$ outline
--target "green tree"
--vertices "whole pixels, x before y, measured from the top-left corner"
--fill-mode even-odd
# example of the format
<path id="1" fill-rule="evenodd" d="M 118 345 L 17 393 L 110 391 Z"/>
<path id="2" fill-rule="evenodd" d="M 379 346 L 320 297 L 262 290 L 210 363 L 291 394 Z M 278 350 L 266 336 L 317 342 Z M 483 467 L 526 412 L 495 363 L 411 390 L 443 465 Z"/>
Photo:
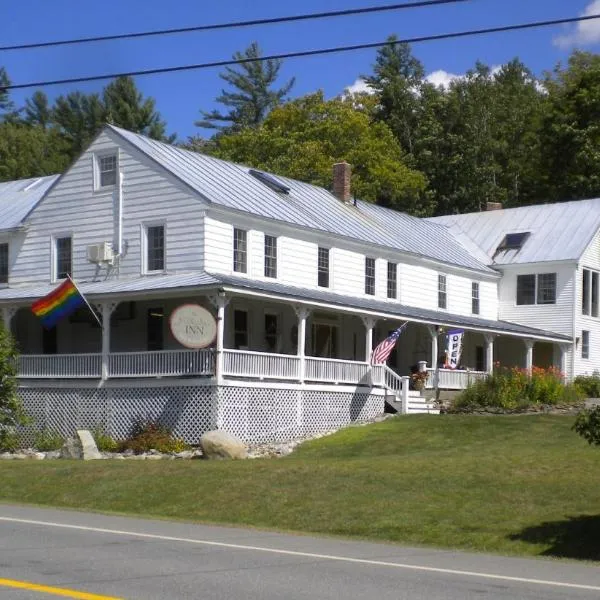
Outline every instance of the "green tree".
<path id="1" fill-rule="evenodd" d="M 24 113 L 24 119 L 28 124 L 39 126 L 44 129 L 46 129 L 51 125 L 52 119 L 52 110 L 46 94 L 41 91 L 36 91 L 31 98 L 27 98 Z"/>
<path id="2" fill-rule="evenodd" d="M 13 102 L 10 97 L 9 90 L 7 90 L 5 86 L 9 86 L 11 82 L 7 73 L 4 67 L 0 67 L 0 120 L 6 120 L 14 117 L 15 111 L 15 107 Z"/>
<path id="3" fill-rule="evenodd" d="M 243 53 L 239 52 L 234 53 L 233 59 L 243 61 L 238 68 L 227 67 L 220 77 L 233 87 L 233 91 L 222 90 L 221 95 L 215 100 L 229 109 L 225 114 L 215 110 L 208 112 L 201 111 L 202 119 L 194 124 L 199 127 L 218 129 L 228 132 L 239 130 L 246 127 L 256 127 L 261 124 L 271 110 L 283 101 L 295 83 L 295 78 L 290 79 L 284 86 L 278 89 L 272 89 L 278 78 L 283 61 L 274 59 L 263 61 L 253 60 L 261 58 L 262 54 L 257 42 L 253 42 Z"/>
<path id="4" fill-rule="evenodd" d="M 352 100 L 336 99 L 325 101 L 321 91 L 292 101 L 274 109 L 266 118 L 261 126 L 218 137 L 215 154 L 220 157 L 325 187 L 331 188 L 331 170 L 334 163 L 345 160 L 353 166 L 352 189 L 357 198 L 389 206 L 419 215 L 430 214 L 432 208 L 426 202 L 424 192 L 426 181 L 422 174 L 406 166 L 404 152 L 385 123 L 372 121 L 369 108 L 356 107 Z"/>
<path id="5" fill-rule="evenodd" d="M 116 79 L 105 87 L 102 95 L 106 121 L 123 128 L 162 141 L 173 141 L 174 136 L 166 136 L 166 124 L 157 111 L 155 105 L 155 100 L 150 97 L 145 99 L 138 89 L 132 77 L 124 76 Z"/>
<path id="6" fill-rule="evenodd" d="M 544 175 L 547 200 L 560 201 L 599 196 L 600 190 L 600 55 L 577 51 L 570 56 L 567 67 L 558 64 L 553 73 L 547 75 L 544 84 L 548 94 L 547 107 L 542 120 L 541 135 L 541 170 Z"/>

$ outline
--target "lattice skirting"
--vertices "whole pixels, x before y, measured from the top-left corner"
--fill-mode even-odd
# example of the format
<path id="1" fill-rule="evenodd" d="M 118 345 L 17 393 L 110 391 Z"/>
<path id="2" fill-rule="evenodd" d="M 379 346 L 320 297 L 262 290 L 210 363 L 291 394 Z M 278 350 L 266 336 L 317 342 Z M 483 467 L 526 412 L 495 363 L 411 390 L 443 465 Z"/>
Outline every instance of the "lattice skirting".
<path id="1" fill-rule="evenodd" d="M 136 419 L 148 417 L 157 420 L 172 429 L 175 435 L 194 445 L 204 432 L 218 428 L 227 431 L 248 443 L 289 441 L 317 433 L 336 429 L 353 422 L 367 421 L 384 411 L 383 397 L 364 389 L 350 392 L 274 387 L 181 385 L 155 387 L 111 387 L 101 388 L 71 387 L 20 387 L 20 393 L 26 411 L 34 421 L 23 430 L 24 441 L 32 445 L 37 431 L 45 429 L 67 436 L 73 435 L 76 429 L 91 429 L 100 426 L 114 439 L 125 439 L 128 435 L 132 424 Z"/>

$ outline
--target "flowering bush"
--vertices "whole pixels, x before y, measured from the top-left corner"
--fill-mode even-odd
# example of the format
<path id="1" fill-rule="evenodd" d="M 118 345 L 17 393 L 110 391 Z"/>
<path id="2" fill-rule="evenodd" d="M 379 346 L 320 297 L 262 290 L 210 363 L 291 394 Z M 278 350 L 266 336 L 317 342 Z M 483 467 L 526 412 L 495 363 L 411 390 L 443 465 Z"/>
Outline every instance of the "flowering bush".
<path id="1" fill-rule="evenodd" d="M 533 406 L 554 405 L 561 403 L 571 404 L 580 402 L 582 397 L 578 389 L 572 385 L 564 385 L 562 373 L 556 367 L 544 368 L 534 367 L 530 376 L 526 370 L 517 367 L 509 368 L 502 367 L 496 364 L 494 372 L 484 379 L 476 381 L 459 395 L 454 401 L 453 406 L 458 409 L 465 409 L 481 407 L 491 407 L 512 410 L 526 409 Z"/>
<path id="2" fill-rule="evenodd" d="M 411 376 L 411 381 L 413 389 L 421 389 L 424 387 L 429 375 L 428 371 L 417 371 L 413 373 L 412 372 Z"/>
<path id="3" fill-rule="evenodd" d="M 174 453 L 189 449 L 189 446 L 182 440 L 173 436 L 172 432 L 169 428 L 150 418 L 140 418 L 135 421 L 131 430 L 130 437 L 119 444 L 119 450 L 133 450 L 134 453 L 139 454 L 146 452 L 153 449 L 163 453 Z"/>

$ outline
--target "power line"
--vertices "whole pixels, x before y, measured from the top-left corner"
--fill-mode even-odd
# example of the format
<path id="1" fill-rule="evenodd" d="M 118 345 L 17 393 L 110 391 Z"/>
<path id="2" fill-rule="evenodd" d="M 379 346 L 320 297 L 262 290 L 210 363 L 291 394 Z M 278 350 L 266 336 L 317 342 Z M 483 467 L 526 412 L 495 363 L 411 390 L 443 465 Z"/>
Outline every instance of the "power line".
<path id="1" fill-rule="evenodd" d="M 472 0 L 420 0 L 406 3 L 352 9 L 269 18 L 235 22 L 230 22 L 171 29 L 158 30 L 82 38 L 22 44 L 7 46 L 0 46 L 0 51 L 9 51 L 70 45 L 126 39 L 131 39 L 155 36 L 238 28 L 320 19 L 348 16 L 433 6 L 468 2 Z"/>
<path id="2" fill-rule="evenodd" d="M 142 76 L 195 70 L 264 61 L 323 55 L 392 46 L 402 43 L 414 44 L 423 42 L 444 40 L 512 31 L 516 31 L 564 24 L 568 24 L 600 19 L 600 14 L 586 16 L 534 22 L 490 28 L 408 38 L 394 41 L 368 43 L 312 50 L 292 52 L 264 56 L 257 58 L 234 59 L 195 64 L 107 74 L 26 83 L 3 86 L 3 90 L 22 89 L 37 87 L 45 87 L 64 84 L 88 82 L 111 79 L 123 76 Z"/>

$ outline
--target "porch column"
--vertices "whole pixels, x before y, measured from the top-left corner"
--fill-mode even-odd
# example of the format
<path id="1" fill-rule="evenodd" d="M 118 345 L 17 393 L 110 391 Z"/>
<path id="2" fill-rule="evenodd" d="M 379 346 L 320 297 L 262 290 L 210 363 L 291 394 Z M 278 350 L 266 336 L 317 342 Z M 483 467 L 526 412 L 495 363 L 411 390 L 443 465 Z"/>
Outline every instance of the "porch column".
<path id="1" fill-rule="evenodd" d="M 19 307 L 9 306 L 2 306 L 2 318 L 4 327 L 10 334 L 11 330 L 11 326 L 12 320 L 16 313 Z"/>
<path id="2" fill-rule="evenodd" d="M 224 293 L 219 293 L 215 300 L 215 302 L 217 309 L 217 327 L 216 350 L 215 370 L 217 385 L 221 385 L 223 381 L 224 349 L 225 309 L 229 302 L 229 298 L 226 297 Z"/>
<path id="3" fill-rule="evenodd" d="M 524 341 L 526 349 L 526 363 L 525 367 L 527 372 L 531 377 L 533 365 L 533 351 L 534 341 L 529 339 L 525 339 Z"/>
<path id="4" fill-rule="evenodd" d="M 567 355 L 570 345 L 568 344 L 559 344 L 560 360 L 559 366 L 562 377 L 564 383 L 567 383 L 568 379 L 567 368 L 568 370 L 567 361 Z"/>
<path id="5" fill-rule="evenodd" d="M 366 331 L 365 346 L 365 362 L 370 363 L 371 355 L 373 348 L 373 330 L 377 322 L 377 318 L 369 316 L 363 316 L 362 320 L 365 326 Z"/>
<path id="6" fill-rule="evenodd" d="M 486 346 L 486 371 L 491 374 L 493 372 L 494 362 L 493 358 L 494 354 L 494 340 L 496 336 L 491 334 L 486 334 L 484 335 Z"/>
<path id="7" fill-rule="evenodd" d="M 103 302 L 98 304 L 94 307 L 98 308 L 101 314 L 102 328 L 102 348 L 101 352 L 102 356 L 101 361 L 101 376 L 102 380 L 106 380 L 110 376 L 109 367 L 110 341 L 110 326 L 111 322 L 110 318 L 112 313 L 119 303 L 117 302 Z"/>
<path id="8" fill-rule="evenodd" d="M 297 355 L 299 359 L 299 379 L 300 383 L 304 382 L 305 378 L 306 360 L 305 361 L 306 339 L 306 323 L 311 311 L 308 307 L 296 305 L 294 309 L 298 319 L 298 324 Z"/>
<path id="9" fill-rule="evenodd" d="M 431 340 L 431 369 L 437 369 L 439 355 L 438 340 L 439 330 L 439 326 L 428 325 L 428 329 Z"/>

